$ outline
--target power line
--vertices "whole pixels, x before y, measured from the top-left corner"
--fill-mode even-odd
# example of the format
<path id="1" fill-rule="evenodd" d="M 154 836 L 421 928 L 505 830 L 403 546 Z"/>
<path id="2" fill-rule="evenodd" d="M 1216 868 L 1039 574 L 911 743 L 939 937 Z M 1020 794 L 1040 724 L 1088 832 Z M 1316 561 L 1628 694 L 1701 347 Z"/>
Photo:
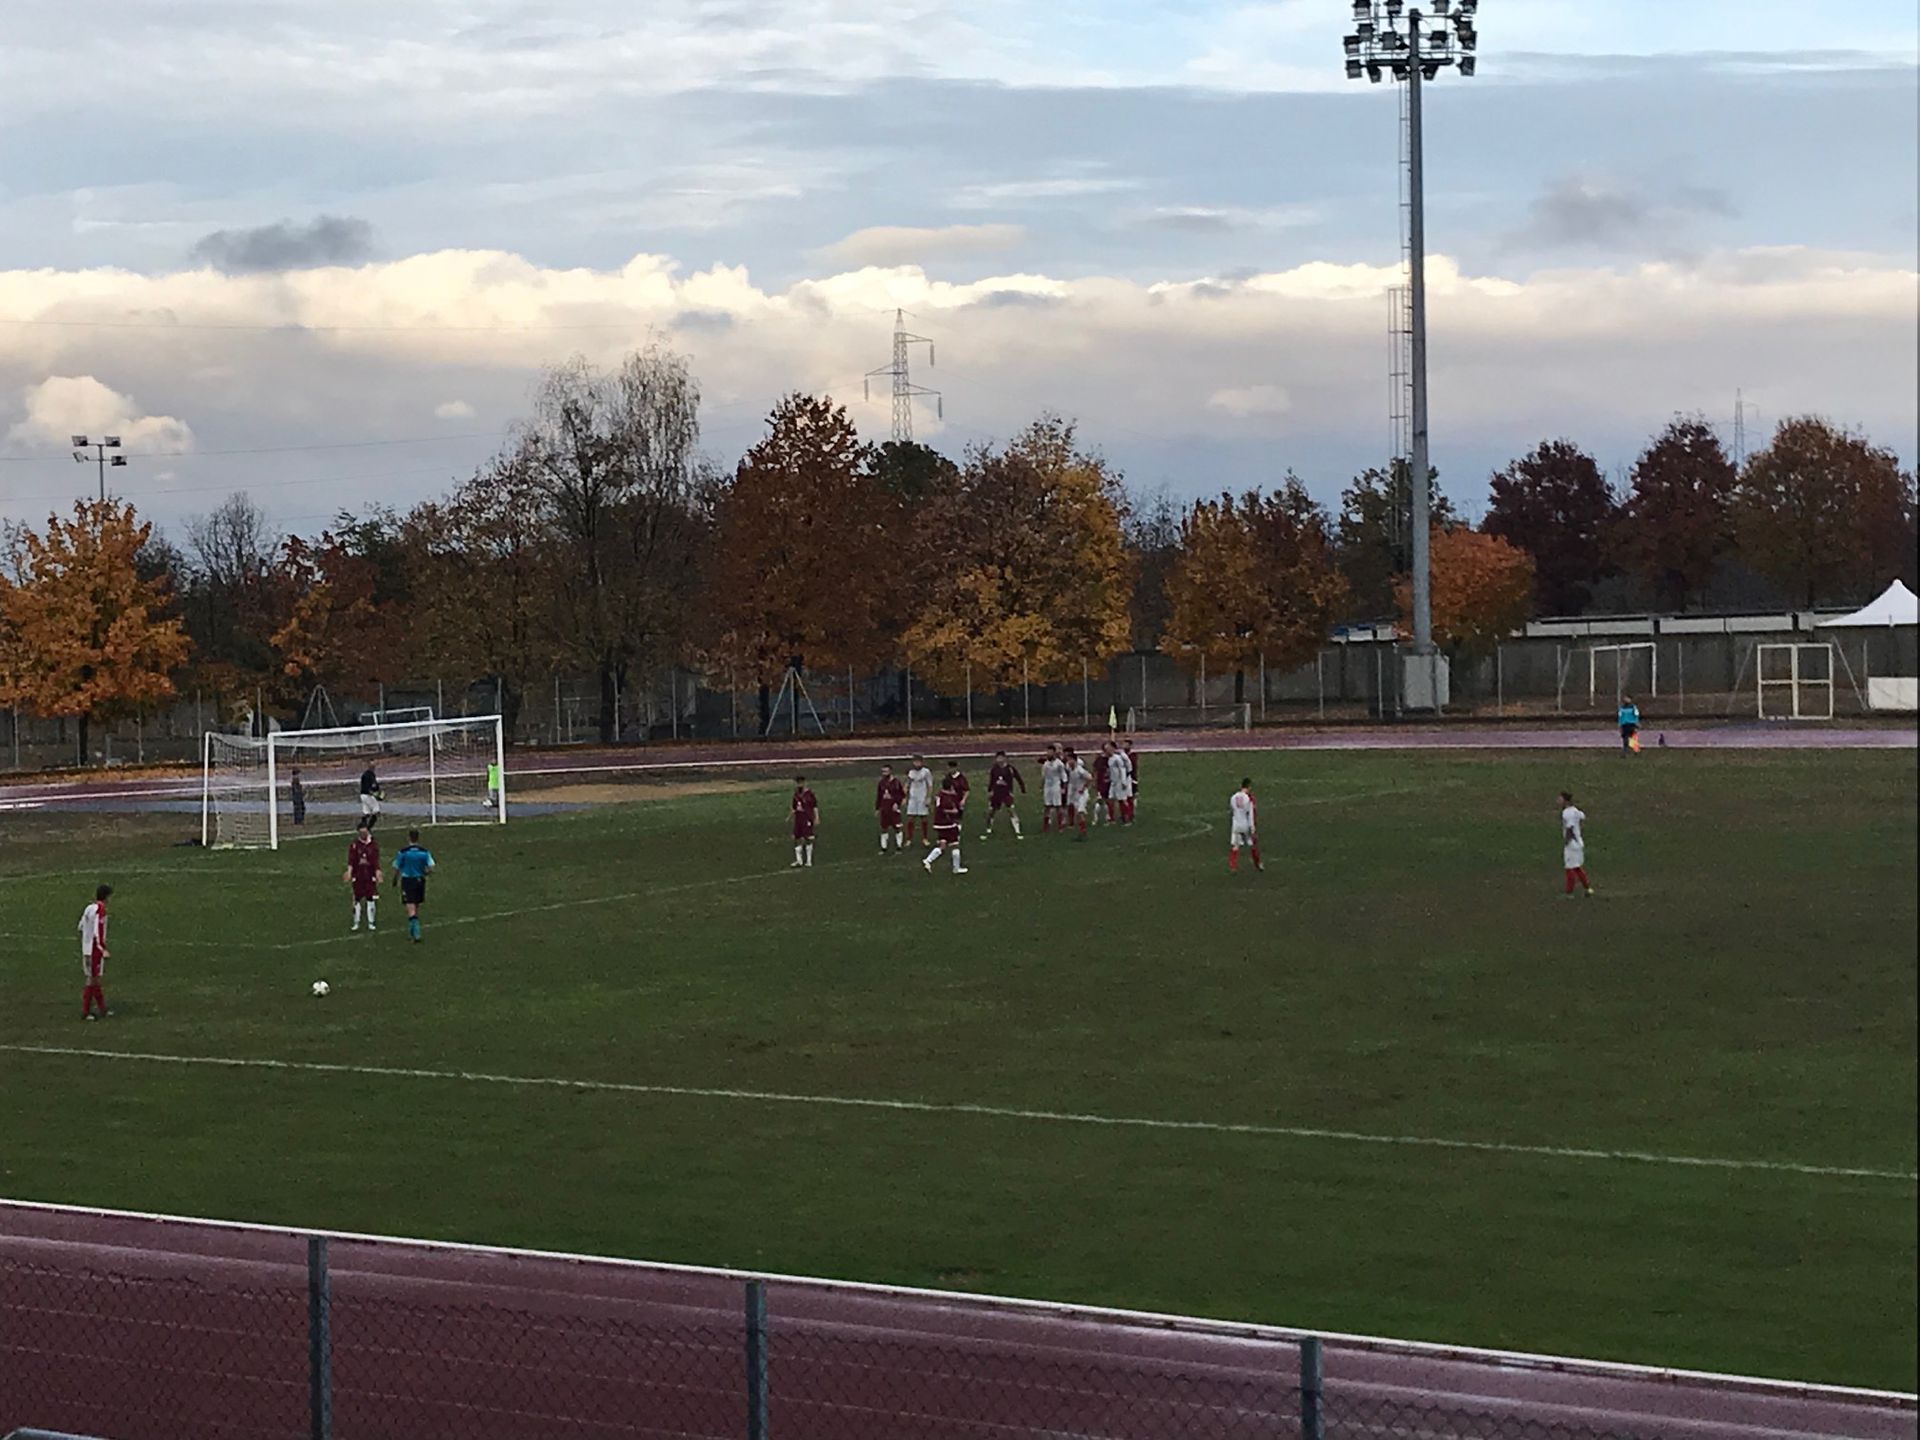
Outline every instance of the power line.
<path id="1" fill-rule="evenodd" d="M 868 373 L 864 380 L 886 376 L 891 380 L 892 398 L 892 440 L 897 443 L 910 443 L 913 439 L 913 403 L 916 398 L 931 398 L 935 400 L 938 418 L 944 419 L 943 401 L 938 391 L 914 385 L 910 378 L 910 348 L 918 343 L 927 345 L 929 367 L 934 366 L 934 342 L 926 337 L 908 333 L 905 327 L 905 310 L 896 307 L 891 362 Z M 871 395 L 863 380 L 863 394 Z"/>

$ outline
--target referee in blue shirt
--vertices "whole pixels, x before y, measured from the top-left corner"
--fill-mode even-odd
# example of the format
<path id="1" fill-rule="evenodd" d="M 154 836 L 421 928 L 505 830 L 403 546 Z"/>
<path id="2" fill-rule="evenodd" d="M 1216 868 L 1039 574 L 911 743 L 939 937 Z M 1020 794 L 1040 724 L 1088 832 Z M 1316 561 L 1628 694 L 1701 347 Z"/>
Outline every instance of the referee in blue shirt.
<path id="1" fill-rule="evenodd" d="M 419 912 L 425 900 L 427 878 L 436 866 L 432 854 L 420 844 L 420 832 L 415 829 L 408 832 L 408 844 L 397 852 L 393 861 L 408 919 L 408 933 L 411 940 L 418 942 L 422 939 Z"/>

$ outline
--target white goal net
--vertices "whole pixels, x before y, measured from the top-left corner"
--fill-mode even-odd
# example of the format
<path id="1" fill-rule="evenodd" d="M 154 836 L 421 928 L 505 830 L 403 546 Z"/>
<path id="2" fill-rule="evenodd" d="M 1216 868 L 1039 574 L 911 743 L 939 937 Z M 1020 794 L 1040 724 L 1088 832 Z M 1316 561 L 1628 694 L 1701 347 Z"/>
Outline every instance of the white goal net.
<path id="1" fill-rule="evenodd" d="M 371 809 L 377 828 L 466 823 L 504 823 L 507 817 L 502 723 L 498 715 L 273 733 L 264 738 L 209 732 L 204 739 L 202 844 L 212 847 L 278 848 L 282 841 L 300 836 L 349 834 Z M 363 799 L 363 786 L 370 773 L 372 801 Z"/>

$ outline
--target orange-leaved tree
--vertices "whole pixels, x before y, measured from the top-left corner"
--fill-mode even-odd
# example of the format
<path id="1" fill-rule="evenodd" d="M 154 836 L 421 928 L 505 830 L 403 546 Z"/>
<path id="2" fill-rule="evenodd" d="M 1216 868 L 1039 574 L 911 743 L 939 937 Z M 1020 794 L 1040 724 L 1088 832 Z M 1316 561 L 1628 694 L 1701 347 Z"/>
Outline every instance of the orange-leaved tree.
<path id="1" fill-rule="evenodd" d="M 903 641 L 907 659 L 939 689 L 997 688 L 1080 679 L 1083 663 L 1097 668 L 1129 648 L 1132 562 L 1123 533 L 1125 502 L 1118 475 L 1099 457 L 1080 450 L 1072 424 L 1050 415 L 1035 422 L 1002 449 L 973 449 L 952 489 L 927 503 L 921 523 L 936 540 L 926 558 L 926 591 Z"/>
<path id="2" fill-rule="evenodd" d="M 1318 650 L 1348 597 L 1347 584 L 1336 563 L 1326 516 L 1295 476 L 1288 475 L 1278 491 L 1196 502 L 1182 519 L 1179 548 L 1166 581 L 1170 613 L 1159 647 L 1188 668 L 1235 673 L 1235 701 L 1244 700 L 1245 673 L 1264 661 L 1284 670 L 1306 663 Z"/>
<path id="3" fill-rule="evenodd" d="M 1435 639 L 1451 656 L 1490 654 L 1498 641 L 1523 626 L 1529 618 L 1535 578 L 1533 561 L 1527 553 L 1501 538 L 1463 527 L 1432 529 L 1430 547 L 1432 620 Z M 1407 576 L 1396 581 L 1396 597 L 1403 625 L 1411 626 L 1411 586 Z"/>
<path id="4" fill-rule="evenodd" d="M 765 688 L 779 679 L 790 664 L 870 668 L 891 658 L 894 640 L 886 621 L 896 613 L 904 571 L 901 561 L 900 500 L 880 482 L 846 409 L 827 398 L 795 393 L 782 398 L 769 417 L 767 435 L 748 451 L 717 500 L 706 588 L 711 653 Z"/>
<path id="5" fill-rule="evenodd" d="M 381 605 L 376 600 L 377 568 L 371 560 L 351 553 L 334 534 L 324 533 L 316 543 L 289 536 L 268 580 L 280 622 L 270 639 L 284 677 L 305 687 L 320 682 L 362 686 L 391 678 L 403 627 L 395 604 Z"/>
<path id="6" fill-rule="evenodd" d="M 0 665 L 0 701 L 45 716 L 74 717 L 82 756 L 88 753 L 90 722 L 131 714 L 174 696 L 171 672 L 186 661 L 191 645 L 180 620 L 170 613 L 173 600 L 171 576 L 142 577 L 137 559 L 153 528 L 137 519 L 131 504 L 112 500 L 76 502 L 71 520 L 50 515 L 44 536 L 20 525 L 7 535 L 5 575 L 0 577 L 0 614 L 8 656 Z"/>

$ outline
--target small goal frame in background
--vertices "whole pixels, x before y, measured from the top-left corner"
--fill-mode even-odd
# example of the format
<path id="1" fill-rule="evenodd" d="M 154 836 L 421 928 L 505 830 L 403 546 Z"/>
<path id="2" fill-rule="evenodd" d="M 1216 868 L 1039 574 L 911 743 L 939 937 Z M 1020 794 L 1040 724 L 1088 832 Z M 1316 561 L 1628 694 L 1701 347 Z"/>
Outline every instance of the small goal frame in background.
<path id="1" fill-rule="evenodd" d="M 1589 708 L 1593 707 L 1598 699 L 1597 680 L 1598 658 L 1605 653 L 1614 656 L 1615 688 L 1614 702 L 1617 706 L 1627 692 L 1624 680 L 1625 669 L 1632 653 L 1645 651 L 1649 659 L 1649 683 L 1644 692 L 1651 699 L 1659 696 L 1659 658 L 1657 641 L 1608 644 L 1588 647 L 1589 669 Z"/>
<path id="2" fill-rule="evenodd" d="M 1783 642 L 1758 644 L 1754 647 L 1757 713 L 1761 719 L 1832 720 L 1835 712 L 1836 668 L 1835 647 L 1830 643 Z M 1769 661 L 1784 658 L 1784 666 Z"/>

